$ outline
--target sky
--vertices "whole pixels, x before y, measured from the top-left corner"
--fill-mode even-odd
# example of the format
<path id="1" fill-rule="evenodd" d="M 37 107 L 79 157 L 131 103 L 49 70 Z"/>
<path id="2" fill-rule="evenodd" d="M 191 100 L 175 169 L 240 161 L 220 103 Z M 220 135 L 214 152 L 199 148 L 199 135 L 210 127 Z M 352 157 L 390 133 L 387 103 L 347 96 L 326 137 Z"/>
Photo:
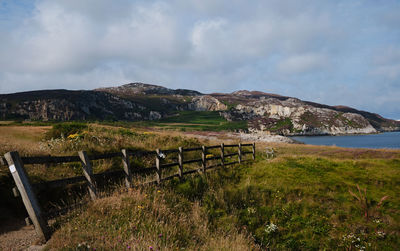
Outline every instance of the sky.
<path id="1" fill-rule="evenodd" d="M 301 0 L 254 0 L 250 1 L 228 0 L 171 0 L 167 1 L 97 0 L 39 0 L 35 1 L 15 0 L 0 0 L 0 93 L 9 93 L 42 89 L 91 89 L 137 82 L 161 85 L 170 88 L 182 88 L 198 90 L 204 93 L 219 92 L 230 92 L 243 89 L 263 91 L 331 105 L 344 105 L 381 114 L 387 118 L 400 119 L 400 1 L 396 0 Z"/>

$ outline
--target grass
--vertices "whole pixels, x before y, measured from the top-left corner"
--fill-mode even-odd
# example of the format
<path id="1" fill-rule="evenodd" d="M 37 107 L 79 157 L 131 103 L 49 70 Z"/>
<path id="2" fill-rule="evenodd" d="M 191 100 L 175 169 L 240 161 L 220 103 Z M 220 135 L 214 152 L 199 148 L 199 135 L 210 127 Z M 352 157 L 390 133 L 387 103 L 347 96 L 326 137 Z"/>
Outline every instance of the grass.
<path id="1" fill-rule="evenodd" d="M 257 161 L 248 164 L 209 172 L 206 176 L 195 175 L 182 181 L 174 180 L 159 187 L 149 187 L 141 189 L 133 189 L 128 192 L 121 188 L 105 193 L 104 197 L 70 213 L 66 216 L 57 218 L 54 225 L 55 233 L 46 248 L 58 250 L 88 250 L 88 246 L 97 250 L 123 249 L 142 250 L 159 250 L 255 250 L 259 249 L 282 250 L 377 250 L 396 250 L 400 245 L 400 201 L 397 194 L 400 189 L 400 150 L 347 149 L 336 147 L 278 144 L 268 144 L 275 149 L 276 157 L 268 160 L 262 152 L 267 145 L 257 144 Z M 7 143 L 11 138 L 25 154 L 70 154 L 82 149 L 92 152 L 113 151 L 125 147 L 140 149 L 153 149 L 161 144 L 165 148 L 175 148 L 179 146 L 197 146 L 208 143 L 193 139 L 175 136 L 170 133 L 147 132 L 142 128 L 125 128 L 91 124 L 86 131 L 78 132 L 77 138 L 40 141 L 50 127 L 29 127 L 1 126 L 0 130 L 5 130 L 1 140 Z M 62 176 L 81 175 L 81 169 L 79 165 L 46 167 L 40 166 L 28 166 L 28 173 L 35 179 L 49 180 Z M 95 162 L 95 172 L 121 167 L 119 161 Z M 134 165 L 143 165 L 152 160 L 136 161 Z M 357 187 L 366 192 L 359 196 Z M 194 123 L 204 123 L 198 117 Z M 2 184 L 8 182 L 3 175 Z M 14 198 L 2 197 L 11 202 Z M 45 144 L 43 148 L 32 148 Z M 367 209 L 369 218 L 364 216 Z"/>
<path id="2" fill-rule="evenodd" d="M 194 176 L 182 182 L 175 180 L 160 187 L 133 190 L 128 193 L 116 194 L 92 203 L 82 210 L 75 212 L 59 223 L 61 226 L 56 232 L 49 244 L 49 248 L 60 249 L 72 249 L 83 243 L 100 250 L 112 248 L 122 249 L 128 245 L 133 249 L 144 250 L 151 246 L 163 249 L 214 250 L 252 250 L 262 249 L 283 250 L 333 250 L 337 249 L 356 250 L 396 250 L 400 243 L 400 202 L 398 198 L 400 171 L 399 151 L 393 151 L 391 158 L 382 158 L 381 151 L 372 151 L 361 158 L 357 149 L 352 153 L 357 159 L 348 156 L 341 159 L 340 154 L 329 157 L 307 151 L 303 154 L 300 146 L 283 145 L 275 147 L 279 157 L 269 160 L 259 153 L 255 163 L 210 172 L 207 176 Z M 358 186 L 364 188 L 372 209 L 378 204 L 382 197 L 389 196 L 377 210 L 371 210 L 370 220 L 365 219 L 363 205 L 348 191 L 356 191 Z M 327 148 L 324 153 L 337 148 Z M 90 230 L 82 233 L 82 229 Z"/>
<path id="3" fill-rule="evenodd" d="M 226 131 L 241 130 L 247 129 L 247 121 L 228 121 L 219 115 L 219 112 L 213 111 L 180 111 L 178 114 L 173 116 L 156 121 L 142 121 L 134 124 L 143 127 L 155 127 L 172 130 L 193 131 Z"/>

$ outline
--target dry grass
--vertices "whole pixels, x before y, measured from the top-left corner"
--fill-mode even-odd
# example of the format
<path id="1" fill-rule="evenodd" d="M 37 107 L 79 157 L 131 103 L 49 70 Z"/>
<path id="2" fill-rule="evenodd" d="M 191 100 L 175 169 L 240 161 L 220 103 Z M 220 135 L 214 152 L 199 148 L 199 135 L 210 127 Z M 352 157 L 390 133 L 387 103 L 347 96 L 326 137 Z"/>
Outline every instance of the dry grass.
<path id="1" fill-rule="evenodd" d="M 18 151 L 24 155 L 33 155 L 46 154 L 46 151 L 40 150 L 39 143 L 43 137 L 47 130 L 48 130 L 52 127 L 46 126 L 0 126 L 0 154 L 3 154 L 9 151 Z"/>
<path id="2" fill-rule="evenodd" d="M 63 227 L 55 233 L 46 248 L 52 250 L 66 249 L 70 250 L 74 249 L 81 250 L 93 249 L 100 250 L 177 250 L 181 249 L 190 250 L 252 250 L 256 249 L 251 239 L 244 234 L 236 231 L 227 231 L 223 229 L 217 229 L 210 231 L 207 214 L 197 201 L 191 202 L 175 195 L 172 191 L 166 190 L 147 189 L 143 190 L 131 190 L 127 193 L 121 194 L 117 192 L 109 197 L 97 200 L 89 205 L 85 209 L 75 213 L 64 220 Z"/>

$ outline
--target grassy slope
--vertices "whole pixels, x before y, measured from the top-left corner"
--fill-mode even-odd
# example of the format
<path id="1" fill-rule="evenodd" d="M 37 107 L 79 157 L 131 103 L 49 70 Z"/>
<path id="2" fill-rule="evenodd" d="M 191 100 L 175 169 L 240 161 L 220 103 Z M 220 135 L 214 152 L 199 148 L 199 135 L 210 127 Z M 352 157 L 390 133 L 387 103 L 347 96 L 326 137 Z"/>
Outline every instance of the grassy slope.
<path id="1" fill-rule="evenodd" d="M 66 217 L 57 220 L 55 233 L 48 248 L 77 248 L 79 244 L 85 243 L 98 249 L 127 248 L 149 249 L 149 246 L 176 249 L 180 248 L 209 250 L 218 249 L 256 249 L 258 245 L 275 249 L 334 249 L 340 248 L 356 249 L 356 245 L 370 249 L 396 250 L 400 243 L 400 201 L 397 195 L 400 188 L 400 150 L 371 150 L 299 145 L 286 145 L 276 144 L 277 158 L 268 161 L 260 154 L 254 164 L 213 172 L 205 179 L 197 176 L 182 183 L 174 181 L 161 188 L 147 188 L 141 191 L 133 190 L 128 193 L 117 193 L 92 203 Z M 0 127 L 8 133 L 2 134 L 2 152 L 16 146 L 25 154 L 46 154 L 75 153 L 78 148 L 93 152 L 119 149 L 126 146 L 142 149 L 152 149 L 161 142 L 166 148 L 173 148 L 183 144 L 189 146 L 200 145 L 199 141 L 136 130 L 92 125 L 79 139 L 56 142 L 47 141 L 45 147 L 37 142 L 47 128 L 35 127 Z M 47 169 L 39 165 L 29 168 L 28 172 L 37 180 L 55 178 L 80 174 L 79 166 L 55 166 Z M 357 191 L 356 185 L 367 189 L 367 197 L 370 202 L 368 221 L 364 216 L 362 205 L 347 190 Z M 96 172 L 119 166 L 120 162 L 104 162 L 95 164 Z M 382 197 L 389 196 L 375 213 L 373 209 Z M 18 145 L 3 145 L 8 142 L 13 142 Z M 264 146 L 258 145 L 259 151 Z"/>
<path id="2" fill-rule="evenodd" d="M 64 247 L 73 248 L 84 242 L 99 249 L 106 249 L 115 245 L 122 247 L 129 246 L 141 249 L 150 246 L 158 246 L 170 249 L 230 249 L 238 245 L 243 249 L 256 249 L 259 244 L 261 248 L 305 250 L 335 249 L 339 248 L 376 250 L 374 249 L 395 250 L 400 244 L 400 202 L 397 195 L 400 188 L 400 152 L 384 150 L 355 150 L 332 147 L 318 147 L 277 145 L 278 158 L 268 160 L 260 154 L 255 163 L 245 166 L 213 172 L 206 178 L 199 177 L 191 178 L 182 183 L 174 181 L 161 188 L 149 188 L 142 191 L 131 191 L 135 195 L 126 194 L 109 197 L 89 205 L 83 214 L 70 216 L 69 222 L 57 231 L 49 247 L 59 248 Z M 368 209 L 370 216 L 368 220 L 364 215 L 365 210 L 355 198 L 350 195 L 349 190 L 356 191 L 356 185 L 367 189 L 367 198 L 371 204 Z M 385 195 L 389 196 L 378 210 L 373 210 L 381 198 Z M 89 229 L 88 233 L 82 233 L 79 229 Z M 217 241 L 221 246 L 214 246 Z"/>

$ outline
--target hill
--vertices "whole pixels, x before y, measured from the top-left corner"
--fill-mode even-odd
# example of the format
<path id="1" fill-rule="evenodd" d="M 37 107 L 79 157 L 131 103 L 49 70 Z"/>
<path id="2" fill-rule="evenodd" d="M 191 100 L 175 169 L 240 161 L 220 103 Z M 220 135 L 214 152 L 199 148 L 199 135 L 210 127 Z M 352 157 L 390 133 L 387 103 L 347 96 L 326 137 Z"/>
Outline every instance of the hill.
<path id="1" fill-rule="evenodd" d="M 183 111 L 193 111 L 192 116 L 196 116 L 196 112 L 209 111 L 219 112 L 222 119 L 235 122 L 244 121 L 248 126 L 242 130 L 253 132 L 265 132 L 273 134 L 290 135 L 303 135 L 375 133 L 385 131 L 400 130 L 400 122 L 384 118 L 376 114 L 344 106 L 330 106 L 279 95 L 257 91 L 242 90 L 231 93 L 221 93 L 203 94 L 194 90 L 182 89 L 171 89 L 160 86 L 140 83 L 131 83 L 122 86 L 80 91 L 58 90 L 44 90 L 0 95 L 0 118 L 4 120 L 32 120 L 55 121 L 83 120 L 118 121 L 139 121 L 154 120 L 160 122 L 171 121 L 171 117 L 178 116 Z"/>

